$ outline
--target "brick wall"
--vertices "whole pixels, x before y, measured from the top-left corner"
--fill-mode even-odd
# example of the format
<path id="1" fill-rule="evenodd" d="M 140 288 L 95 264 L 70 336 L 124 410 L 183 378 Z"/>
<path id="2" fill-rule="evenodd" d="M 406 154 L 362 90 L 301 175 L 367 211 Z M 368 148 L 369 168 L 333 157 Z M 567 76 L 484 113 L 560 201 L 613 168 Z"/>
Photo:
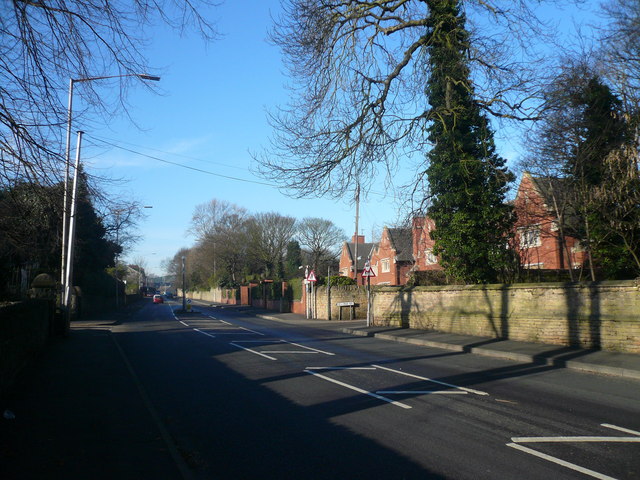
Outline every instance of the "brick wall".
<path id="1" fill-rule="evenodd" d="M 187 297 L 193 299 L 232 305 L 239 304 L 237 289 L 223 289 L 217 288 L 206 291 L 195 291 L 187 292 Z"/>

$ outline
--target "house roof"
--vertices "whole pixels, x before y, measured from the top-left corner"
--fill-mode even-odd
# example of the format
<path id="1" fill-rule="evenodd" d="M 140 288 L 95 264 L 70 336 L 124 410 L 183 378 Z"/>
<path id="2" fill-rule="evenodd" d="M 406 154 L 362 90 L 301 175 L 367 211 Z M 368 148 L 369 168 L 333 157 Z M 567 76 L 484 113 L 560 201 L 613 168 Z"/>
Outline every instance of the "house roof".
<path id="1" fill-rule="evenodd" d="M 564 222 L 566 226 L 574 229 L 578 227 L 579 223 L 579 216 L 576 211 L 573 203 L 570 198 L 571 194 L 571 185 L 568 179 L 550 176 L 539 176 L 535 177 L 529 173 L 526 172 L 536 189 L 542 197 L 547 209 L 554 214 L 564 212 Z M 559 212 L 556 212 L 555 204 L 557 204 Z"/>
<path id="2" fill-rule="evenodd" d="M 568 187 L 568 182 L 564 179 L 561 178 L 548 176 L 534 177 L 530 175 L 531 180 L 533 181 L 534 185 L 543 198 L 545 203 L 549 208 L 553 208 L 554 202 L 554 196 L 557 201 L 561 202 L 565 201 L 569 192 Z"/>
<path id="3" fill-rule="evenodd" d="M 360 258 L 357 262 L 357 270 L 363 270 L 368 257 L 370 257 L 373 250 L 379 244 L 375 243 L 358 243 L 358 255 Z M 345 242 L 347 249 L 348 256 L 350 261 L 353 262 L 354 255 L 355 251 L 355 242 Z"/>
<path id="4" fill-rule="evenodd" d="M 404 262 L 413 262 L 413 237 L 411 228 L 387 228 L 392 247 L 396 250 L 397 260 Z"/>

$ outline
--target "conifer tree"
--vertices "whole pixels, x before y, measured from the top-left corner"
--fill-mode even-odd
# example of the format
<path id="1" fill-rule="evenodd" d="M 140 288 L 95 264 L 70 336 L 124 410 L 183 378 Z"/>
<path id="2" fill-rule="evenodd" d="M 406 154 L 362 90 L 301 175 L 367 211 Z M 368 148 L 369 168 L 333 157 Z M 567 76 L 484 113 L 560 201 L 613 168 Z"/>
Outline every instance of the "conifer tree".
<path id="1" fill-rule="evenodd" d="M 497 281 L 502 273 L 511 265 L 511 255 L 506 246 L 513 221 L 511 207 L 505 203 L 505 195 L 515 176 L 506 168 L 506 161 L 496 153 L 492 130 L 487 119 L 474 100 L 474 91 L 467 59 L 469 51 L 469 35 L 465 27 L 465 19 L 458 0 L 430 0 L 429 4 L 428 45 L 430 75 L 426 86 L 433 120 L 428 130 L 429 139 L 433 146 L 427 155 L 429 165 L 427 169 L 431 199 L 428 215 L 436 222 L 436 229 L 432 234 L 436 242 L 434 250 L 448 274 L 457 279 L 472 283 L 484 283 Z"/>

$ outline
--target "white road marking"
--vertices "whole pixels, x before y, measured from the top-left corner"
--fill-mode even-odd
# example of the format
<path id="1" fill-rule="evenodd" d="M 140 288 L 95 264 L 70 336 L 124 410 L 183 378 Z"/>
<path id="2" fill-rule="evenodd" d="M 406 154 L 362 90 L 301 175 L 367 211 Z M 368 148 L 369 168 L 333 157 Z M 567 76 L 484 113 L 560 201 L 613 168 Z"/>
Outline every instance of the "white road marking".
<path id="1" fill-rule="evenodd" d="M 245 347 L 238 344 L 234 342 L 230 342 L 230 344 L 235 346 L 244 350 L 255 354 L 271 360 L 277 360 L 276 358 L 272 357 L 269 356 L 257 351 Z"/>
<path id="2" fill-rule="evenodd" d="M 310 350 L 314 352 L 320 353 L 332 356 L 336 354 L 332 353 L 321 350 L 306 346 L 298 344 L 298 343 L 291 342 L 284 340 L 280 340 L 283 342 L 303 348 Z"/>
<path id="3" fill-rule="evenodd" d="M 375 398 L 394 405 L 406 409 L 411 409 L 412 407 L 408 405 L 390 399 L 385 397 L 349 384 L 339 381 L 313 371 L 314 370 L 305 369 L 305 372 L 309 373 L 320 378 L 330 382 L 358 392 Z"/>
<path id="4" fill-rule="evenodd" d="M 609 424 L 601 424 L 601 426 L 634 435 L 630 437 L 583 436 L 568 436 L 546 437 L 511 437 L 512 443 L 508 443 L 507 446 L 574 470 L 599 479 L 610 480 L 614 478 L 585 468 L 550 455 L 544 454 L 535 450 L 518 444 L 519 443 L 621 443 L 640 443 L 640 432 Z"/>
<path id="5" fill-rule="evenodd" d="M 397 391 L 393 390 L 382 390 L 380 391 L 376 391 L 376 393 L 381 394 L 390 394 L 388 395 L 397 394 L 401 395 L 412 394 L 461 394 L 465 395 L 469 392 L 454 390 L 455 391 L 447 390 L 425 390 L 421 391 L 415 390 L 404 390 L 406 391 L 400 390 Z"/>
<path id="6" fill-rule="evenodd" d="M 607 428 L 613 429 L 633 435 L 635 435 L 640 436 L 640 432 L 621 427 L 609 424 L 604 423 L 600 425 Z"/>
<path id="7" fill-rule="evenodd" d="M 616 480 L 615 478 L 593 471 L 572 463 L 560 459 L 514 443 L 508 443 L 507 446 L 524 452 L 565 467 L 601 480 Z"/>
<path id="8" fill-rule="evenodd" d="M 382 366 L 376 365 L 372 365 L 375 367 L 384 370 L 414 378 L 429 382 L 435 383 L 441 385 L 453 388 L 467 392 L 485 396 L 490 394 L 481 391 L 459 386 L 420 376 Z"/>
<path id="9" fill-rule="evenodd" d="M 178 321 L 185 326 L 189 327 L 190 325 L 181 320 Z"/>
<path id="10" fill-rule="evenodd" d="M 334 354 L 288 341 L 280 339 L 278 340 L 269 341 L 263 340 L 236 340 L 230 343 L 235 346 L 242 348 L 247 351 L 258 354 L 266 358 L 277 360 L 277 359 L 265 354 L 315 354 L 320 353 L 328 355 L 334 355 Z M 266 347 L 270 346 L 274 346 L 274 344 L 290 344 L 305 350 L 264 350 L 260 352 L 238 345 L 240 343 L 257 343 Z"/>
<path id="11" fill-rule="evenodd" d="M 248 332 L 224 332 L 216 331 L 216 335 L 255 335 L 254 333 Z"/>
<path id="12" fill-rule="evenodd" d="M 374 367 L 306 367 L 305 371 L 306 370 L 315 370 L 313 371 L 320 370 L 376 370 L 376 368 Z"/>
<path id="13" fill-rule="evenodd" d="M 516 443 L 595 443 L 610 443 L 608 442 L 617 443 L 640 443 L 640 437 L 617 437 L 595 436 L 560 436 L 556 437 L 513 437 L 511 440 Z"/>
<path id="14" fill-rule="evenodd" d="M 281 350 L 272 350 L 274 351 L 268 350 L 270 351 L 263 351 L 263 353 L 278 354 L 315 354 L 318 353 L 313 351 L 309 351 Z"/>
<path id="15" fill-rule="evenodd" d="M 193 330 L 204 335 L 208 336 L 212 338 L 216 338 L 215 335 L 210 334 L 204 331 L 200 330 L 196 328 L 193 329 Z"/>
<path id="16" fill-rule="evenodd" d="M 242 327 L 237 327 L 239 328 L 255 334 L 263 336 L 266 334 L 259 332 L 252 330 L 248 328 Z M 230 323 L 229 325 L 231 325 Z"/>

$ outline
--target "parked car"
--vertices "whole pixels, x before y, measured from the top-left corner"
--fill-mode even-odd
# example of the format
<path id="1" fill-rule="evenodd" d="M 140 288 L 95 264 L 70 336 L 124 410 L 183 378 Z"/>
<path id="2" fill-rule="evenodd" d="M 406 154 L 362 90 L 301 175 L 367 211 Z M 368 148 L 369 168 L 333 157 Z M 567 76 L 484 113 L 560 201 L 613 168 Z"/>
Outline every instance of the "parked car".
<path id="1" fill-rule="evenodd" d="M 162 295 L 156 294 L 153 297 L 153 303 L 163 303 L 164 301 Z"/>

